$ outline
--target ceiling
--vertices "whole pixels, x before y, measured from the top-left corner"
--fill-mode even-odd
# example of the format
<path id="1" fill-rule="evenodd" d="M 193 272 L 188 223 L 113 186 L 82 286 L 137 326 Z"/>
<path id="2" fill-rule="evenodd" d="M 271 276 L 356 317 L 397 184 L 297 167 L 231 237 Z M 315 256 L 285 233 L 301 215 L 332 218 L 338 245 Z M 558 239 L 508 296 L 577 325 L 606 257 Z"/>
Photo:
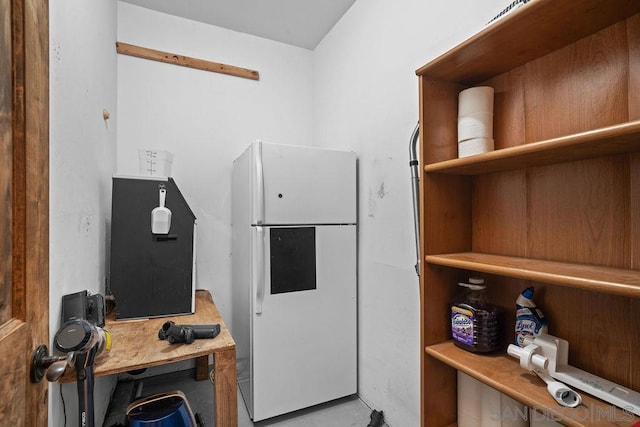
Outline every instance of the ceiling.
<path id="1" fill-rule="evenodd" d="M 312 50 L 334 26 L 356 0 L 120 0 L 125 2 L 161 12 L 225 28 Z"/>

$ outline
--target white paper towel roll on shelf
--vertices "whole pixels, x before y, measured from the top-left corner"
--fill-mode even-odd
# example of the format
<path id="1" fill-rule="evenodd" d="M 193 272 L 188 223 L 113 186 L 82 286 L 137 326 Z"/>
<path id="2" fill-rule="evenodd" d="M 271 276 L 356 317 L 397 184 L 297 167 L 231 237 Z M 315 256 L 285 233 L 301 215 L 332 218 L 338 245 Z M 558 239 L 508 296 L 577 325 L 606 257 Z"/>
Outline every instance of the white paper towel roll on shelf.
<path id="1" fill-rule="evenodd" d="M 474 427 L 481 426 L 482 414 L 482 404 L 481 397 L 483 384 L 458 370 L 457 375 L 457 427 Z"/>
<path id="2" fill-rule="evenodd" d="M 494 89 L 489 86 L 479 86 L 466 89 L 460 92 L 459 94 L 458 117 L 466 116 L 471 114 L 483 112 L 486 113 L 493 113 L 494 97 Z"/>
<path id="3" fill-rule="evenodd" d="M 493 138 L 493 113 L 481 112 L 463 116 L 458 118 L 458 142 L 476 138 Z"/>
<path id="4" fill-rule="evenodd" d="M 458 143 L 458 157 L 460 158 L 467 157 L 472 155 L 484 153 L 490 151 L 494 150 L 494 140 L 491 138 L 474 138 Z"/>
<path id="5" fill-rule="evenodd" d="M 485 427 L 502 427 L 503 410 L 501 402 L 500 392 L 490 387 L 483 384 L 480 396 L 481 402 L 481 409 L 482 413 L 481 422 L 478 426 Z"/>
<path id="6" fill-rule="evenodd" d="M 530 427 L 528 416 L 529 410 L 526 406 L 504 394 L 500 393 L 501 417 L 501 427 Z"/>
<path id="7" fill-rule="evenodd" d="M 529 427 L 562 427 L 562 424 L 555 421 L 532 409 L 530 409 L 530 416 L 529 418 L 530 422 Z"/>
<path id="8" fill-rule="evenodd" d="M 529 427 L 528 414 L 528 408 L 510 397 L 475 379 L 459 371 L 458 372 L 457 394 L 458 398 L 457 427 Z"/>

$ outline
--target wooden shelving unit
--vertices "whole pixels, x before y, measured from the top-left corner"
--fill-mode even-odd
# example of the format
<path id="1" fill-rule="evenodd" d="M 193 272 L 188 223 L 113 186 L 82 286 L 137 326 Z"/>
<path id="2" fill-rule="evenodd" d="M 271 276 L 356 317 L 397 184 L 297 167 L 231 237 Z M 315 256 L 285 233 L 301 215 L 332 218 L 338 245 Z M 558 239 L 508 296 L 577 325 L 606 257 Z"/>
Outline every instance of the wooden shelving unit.
<path id="1" fill-rule="evenodd" d="M 640 271 L 634 270 L 617 269 L 591 265 L 584 265 L 487 254 L 467 252 L 454 254 L 426 255 L 426 263 L 504 276 L 562 286 L 634 297 L 640 297 Z"/>
<path id="2" fill-rule="evenodd" d="M 539 166 L 570 161 L 599 157 L 612 154 L 640 151 L 640 120 L 634 121 L 580 133 L 498 150 L 479 155 L 449 160 L 424 166 L 427 173 L 442 173 L 466 175 L 476 175 L 501 171 L 512 170 L 533 166 Z"/>
<path id="3" fill-rule="evenodd" d="M 454 346 L 450 340 L 449 307 L 457 291 L 456 284 L 474 274 L 486 278 L 490 301 L 503 307 L 507 318 L 503 332 L 508 341 L 513 335 L 515 297 L 527 286 L 536 287 L 536 301 L 550 321 L 550 333 L 570 341 L 570 364 L 635 390 L 640 390 L 640 165 L 640 2 L 625 0 L 534 0 L 418 70 L 419 84 L 421 152 L 421 252 L 425 257 L 421 273 L 421 344 L 425 350 L 421 364 L 421 417 L 423 427 L 457 425 L 456 373 L 457 369 L 570 426 L 633 425 L 640 417 L 623 417 L 608 404 L 583 394 L 587 408 L 573 412 L 559 406 L 548 396 L 543 382 L 523 369 L 505 352 L 488 356 L 469 353 Z M 459 91 L 474 85 L 489 85 L 495 88 L 494 123 L 495 152 L 457 159 L 457 99 Z M 592 414 L 612 414 L 609 418 Z"/>
<path id="4" fill-rule="evenodd" d="M 633 418 L 619 409 L 615 411 L 606 403 L 583 393 L 583 406 L 576 408 L 568 408 L 559 406 L 547 392 L 545 383 L 538 378 L 535 374 L 521 369 L 517 361 L 506 355 L 477 355 L 458 348 L 450 341 L 425 348 L 427 354 L 469 375 L 507 395 L 544 414 L 554 420 L 563 420 L 564 425 L 582 427 L 592 414 L 601 414 L 599 420 L 595 415 L 589 425 L 598 426 L 611 426 L 613 417 L 615 425 L 631 425 Z"/>

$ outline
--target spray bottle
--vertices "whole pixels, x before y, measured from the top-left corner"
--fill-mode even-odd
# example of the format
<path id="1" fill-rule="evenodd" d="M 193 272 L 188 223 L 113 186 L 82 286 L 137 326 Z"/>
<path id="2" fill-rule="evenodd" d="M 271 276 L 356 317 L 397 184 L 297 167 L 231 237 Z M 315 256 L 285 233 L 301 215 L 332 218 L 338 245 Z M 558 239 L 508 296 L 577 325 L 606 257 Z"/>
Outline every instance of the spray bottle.
<path id="1" fill-rule="evenodd" d="M 528 287 L 519 295 L 516 301 L 515 344 L 523 348 L 525 337 L 534 337 L 547 332 L 547 322 L 542 312 L 536 305 L 532 299 L 534 294 L 534 287 Z"/>

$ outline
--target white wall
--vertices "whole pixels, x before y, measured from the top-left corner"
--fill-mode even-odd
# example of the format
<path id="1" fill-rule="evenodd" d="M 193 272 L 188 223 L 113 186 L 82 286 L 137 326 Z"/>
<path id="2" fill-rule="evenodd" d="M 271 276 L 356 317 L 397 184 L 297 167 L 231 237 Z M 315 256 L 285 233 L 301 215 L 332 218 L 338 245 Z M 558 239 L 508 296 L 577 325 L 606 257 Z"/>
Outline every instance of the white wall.
<path id="1" fill-rule="evenodd" d="M 409 138 L 418 116 L 416 68 L 477 31 L 508 2 L 503 0 L 472 1 L 358 0 L 314 52 L 142 9 L 125 3 L 117 3 L 117 37 L 119 41 L 258 70 L 261 76 L 259 82 L 123 56 L 115 57 L 116 2 L 70 0 L 50 3 L 51 123 L 51 170 L 50 313 L 51 337 L 59 324 L 61 295 L 83 289 L 104 293 L 109 230 L 111 175 L 116 171 L 123 174 L 138 173 L 137 148 L 162 148 L 175 153 L 173 175 L 199 220 L 198 269 L 199 287 L 211 290 L 224 317 L 230 321 L 230 201 L 229 188 L 231 161 L 253 140 L 354 149 L 360 158 L 359 243 L 359 394 L 376 409 L 384 410 L 389 426 L 419 426 L 418 284 L 415 276 L 408 155 Z M 50 389 L 50 426 L 62 426 L 62 407 L 57 384 Z M 112 383 L 107 379 L 99 379 L 96 391 L 98 422 L 102 419 Z M 68 426 L 76 422 L 75 384 L 64 385 Z M 103 107 L 111 112 L 111 120 L 102 120 Z"/>
<path id="2" fill-rule="evenodd" d="M 230 180 L 233 160 L 249 145 L 257 139 L 296 145 L 310 145 L 312 137 L 312 51 L 156 12 L 126 3 L 118 2 L 118 39 L 123 42 L 169 52 L 256 70 L 261 74 L 258 81 L 198 70 L 122 55 L 118 55 L 118 174 L 139 174 L 138 148 L 164 149 L 174 153 L 172 175 L 196 216 L 198 224 L 197 249 L 197 288 L 210 290 L 227 325 L 231 327 L 231 258 Z"/>
<path id="3" fill-rule="evenodd" d="M 116 7 L 113 1 L 66 0 L 49 2 L 50 24 L 50 288 L 50 337 L 52 338 L 60 325 L 61 299 L 62 295 L 87 289 L 93 293 L 104 293 L 111 198 L 110 178 L 115 170 L 116 146 L 116 55 L 115 51 Z M 102 423 L 111 391 L 114 386 L 114 377 L 97 378 L 95 392 L 97 426 Z M 64 426 L 63 405 L 60 396 L 60 384 L 50 384 L 49 426 Z M 76 383 L 62 385 L 66 407 L 67 426 L 78 426 Z M 112 114 L 109 120 L 103 120 L 103 108 Z"/>
<path id="4" fill-rule="evenodd" d="M 378 410 L 383 410 L 388 424 L 394 426 L 419 426 L 419 297 L 418 280 L 414 271 L 415 258 L 409 161 L 409 140 L 418 118 L 418 83 L 415 70 L 479 30 L 509 2 L 502 0 L 424 1 L 420 0 L 358 0 L 314 51 L 314 146 L 350 148 L 359 154 L 359 391 L 362 399 Z"/>

